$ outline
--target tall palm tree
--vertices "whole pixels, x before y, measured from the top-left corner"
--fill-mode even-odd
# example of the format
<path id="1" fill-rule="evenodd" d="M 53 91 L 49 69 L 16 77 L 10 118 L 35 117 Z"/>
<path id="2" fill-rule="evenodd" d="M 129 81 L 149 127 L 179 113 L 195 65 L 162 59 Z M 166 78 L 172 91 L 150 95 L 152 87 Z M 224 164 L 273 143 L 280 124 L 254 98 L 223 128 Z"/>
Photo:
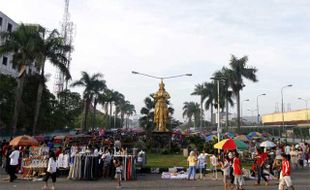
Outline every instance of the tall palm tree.
<path id="1" fill-rule="evenodd" d="M 18 68 L 18 72 L 16 94 L 15 99 L 14 112 L 12 120 L 12 127 L 13 135 L 15 135 L 17 130 L 17 123 L 19 115 L 20 110 L 20 106 L 22 102 L 22 97 L 24 85 L 26 71 L 27 67 L 33 64 L 37 57 L 41 47 L 37 44 L 41 44 L 42 39 L 41 34 L 45 31 L 37 25 L 27 25 L 21 24 L 15 31 L 11 32 L 7 32 L 1 33 L 1 38 L 4 43 L 0 47 L 0 55 L 8 53 L 13 53 L 13 58 L 12 63 Z"/>
<path id="2" fill-rule="evenodd" d="M 183 111 L 183 117 L 186 117 L 188 120 L 190 125 L 192 122 L 192 118 L 194 118 L 194 128 L 196 128 L 196 126 L 200 113 L 200 111 L 199 104 L 194 102 L 184 102 Z"/>
<path id="3" fill-rule="evenodd" d="M 240 92 L 244 87 L 244 80 L 242 79 L 247 79 L 253 82 L 258 82 L 256 74 L 257 70 L 255 67 L 249 66 L 247 65 L 248 59 L 247 55 L 239 59 L 233 55 L 232 56 L 229 64 L 229 68 L 223 68 L 223 72 L 225 73 L 225 77 L 229 79 L 228 80 L 229 85 L 232 89 L 237 101 L 237 123 L 238 131 L 240 131 Z"/>
<path id="4" fill-rule="evenodd" d="M 146 130 L 147 132 L 147 134 L 149 134 L 151 133 L 153 129 L 154 117 L 154 111 L 155 103 L 151 97 L 146 97 L 144 100 L 145 106 L 141 108 L 140 112 L 142 116 L 139 119 L 140 126 Z"/>
<path id="5" fill-rule="evenodd" d="M 129 122 L 129 117 L 136 113 L 135 106 L 129 102 L 129 105 L 128 103 L 125 110 L 126 118 L 126 124 L 125 125 L 127 129 L 129 127 L 128 120 Z"/>
<path id="6" fill-rule="evenodd" d="M 213 125 L 214 120 L 214 116 L 213 112 L 214 106 L 217 100 L 216 100 L 217 95 L 215 94 L 217 94 L 217 90 L 216 85 L 212 82 L 208 82 L 204 83 L 204 84 L 206 91 L 206 96 L 205 109 L 208 110 L 210 109 L 211 117 L 211 125 Z"/>
<path id="7" fill-rule="evenodd" d="M 41 68 L 41 79 L 39 83 L 37 94 L 36 104 L 35 111 L 33 126 L 32 134 L 34 135 L 36 130 L 37 125 L 40 111 L 41 101 L 43 90 L 43 88 L 45 84 L 44 73 L 45 67 L 45 63 L 48 59 L 52 65 L 56 67 L 63 73 L 67 80 L 71 78 L 69 71 L 67 67 L 68 60 L 65 54 L 73 49 L 70 45 L 66 45 L 64 41 L 63 36 L 62 38 L 57 30 L 52 30 L 49 34 L 45 39 L 43 34 L 42 38 L 40 46 L 40 52 L 38 52 L 38 56 L 37 56 L 36 60 L 39 64 Z"/>
<path id="8" fill-rule="evenodd" d="M 218 83 L 220 84 L 219 88 L 220 92 L 220 108 L 223 112 L 225 106 L 226 112 L 226 131 L 228 131 L 228 127 L 229 123 L 228 119 L 229 113 L 229 109 L 228 111 L 229 105 L 232 106 L 234 105 L 232 97 L 232 91 L 229 90 L 229 84 L 227 80 L 225 80 Z M 226 79 L 225 73 L 222 68 L 222 70 L 217 71 L 213 74 L 214 78 L 221 78 Z M 216 97 L 216 104 L 218 103 L 218 99 Z M 216 93 L 217 95 L 217 90 Z"/>
<path id="9" fill-rule="evenodd" d="M 200 126 L 202 129 L 203 125 L 203 103 L 205 99 L 207 96 L 207 91 L 204 84 L 197 84 L 195 87 L 194 92 L 190 94 L 192 95 L 196 95 L 200 96 L 200 111 L 201 109 L 200 114 Z"/>
<path id="10" fill-rule="evenodd" d="M 71 86 L 74 87 L 81 86 L 79 87 L 84 87 L 83 95 L 84 103 L 84 116 L 82 124 L 82 127 L 83 131 L 86 131 L 87 125 L 87 118 L 89 110 L 90 105 L 95 94 L 99 91 L 103 90 L 105 87 L 105 82 L 106 81 L 102 80 L 103 75 L 101 73 L 97 73 L 90 76 L 89 74 L 83 71 L 84 72 L 81 72 L 82 77 L 78 80 L 72 83 Z"/>
<path id="11" fill-rule="evenodd" d="M 124 101 L 125 103 L 125 99 L 124 95 L 117 91 L 114 91 L 112 94 L 114 106 L 115 107 L 114 112 L 114 129 L 116 126 L 116 120 L 119 113 L 119 109 L 116 108 L 123 103 Z"/>

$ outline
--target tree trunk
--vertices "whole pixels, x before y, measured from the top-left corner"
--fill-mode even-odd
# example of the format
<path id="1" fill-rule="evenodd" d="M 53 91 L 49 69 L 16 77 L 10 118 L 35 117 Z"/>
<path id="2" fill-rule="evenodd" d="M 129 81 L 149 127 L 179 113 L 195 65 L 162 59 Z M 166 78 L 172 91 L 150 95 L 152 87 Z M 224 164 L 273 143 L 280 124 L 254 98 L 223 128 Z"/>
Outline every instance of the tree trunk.
<path id="1" fill-rule="evenodd" d="M 96 112 L 97 100 L 95 97 L 94 103 L 94 107 L 93 110 L 94 108 L 93 115 L 93 131 L 96 127 Z"/>
<path id="2" fill-rule="evenodd" d="M 86 106 L 85 104 L 86 108 L 85 106 L 84 120 L 83 123 L 84 121 L 83 126 L 83 131 L 86 132 L 87 126 L 87 118 L 89 110 L 90 102 L 92 102 L 88 99 L 86 99 Z"/>
<path id="3" fill-rule="evenodd" d="M 110 128 L 112 128 L 112 105 L 113 107 L 112 102 L 110 102 L 110 117 L 109 118 Z"/>
<path id="4" fill-rule="evenodd" d="M 25 70 L 19 77 L 17 81 L 16 95 L 15 98 L 14 112 L 12 122 L 12 126 L 13 136 L 15 136 L 17 131 L 17 124 L 20 110 L 20 106 L 22 101 L 22 97 L 24 84 L 25 76 Z"/>
<path id="5" fill-rule="evenodd" d="M 225 104 L 226 108 L 226 132 L 228 132 L 229 120 L 229 107 L 228 102 L 226 97 L 225 102 L 226 106 Z"/>
<path id="6" fill-rule="evenodd" d="M 240 120 L 240 92 L 238 91 L 236 95 L 237 103 L 237 128 L 239 133 L 240 131 L 240 125 L 241 127 L 240 123 L 241 125 Z"/>
<path id="7" fill-rule="evenodd" d="M 213 127 L 214 122 L 213 109 L 213 104 L 211 104 L 211 110 L 210 108 L 211 116 L 211 126 Z"/>
<path id="8" fill-rule="evenodd" d="M 203 107 L 203 99 L 201 96 L 200 106 L 201 108 L 200 113 L 201 111 L 200 116 L 200 128 L 203 128 L 203 110 L 204 112 Z"/>
<path id="9" fill-rule="evenodd" d="M 42 99 L 43 90 L 44 86 L 44 81 L 45 83 L 44 77 L 45 63 L 43 62 L 41 74 L 38 88 L 36 102 L 35 112 L 33 124 L 32 130 L 32 134 L 34 137 L 36 130 L 38 121 L 40 113 L 40 110 Z"/>

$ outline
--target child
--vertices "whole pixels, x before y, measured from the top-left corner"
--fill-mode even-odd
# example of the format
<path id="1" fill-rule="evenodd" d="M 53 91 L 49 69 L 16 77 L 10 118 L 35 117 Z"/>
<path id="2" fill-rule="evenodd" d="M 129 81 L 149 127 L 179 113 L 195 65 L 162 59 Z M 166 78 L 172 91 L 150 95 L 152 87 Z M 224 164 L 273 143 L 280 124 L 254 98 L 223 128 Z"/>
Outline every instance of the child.
<path id="1" fill-rule="evenodd" d="M 45 177 L 44 176 L 45 186 L 41 189 L 48 189 L 48 180 L 50 176 L 52 179 L 52 188 L 50 189 L 55 190 L 56 174 L 57 167 L 56 162 L 56 156 L 54 152 L 52 151 L 49 152 L 49 157 L 47 171 Z"/>
<path id="2" fill-rule="evenodd" d="M 118 185 L 117 184 L 116 188 L 121 188 L 121 181 L 122 167 L 122 163 L 120 159 L 122 158 L 115 158 L 113 161 L 113 163 L 116 169 L 115 168 L 116 174 Z"/>
<path id="3" fill-rule="evenodd" d="M 217 170 L 218 160 L 217 155 L 213 154 L 210 158 L 211 168 L 212 166 L 211 170 L 212 168 L 213 178 L 216 177 L 217 179 Z"/>
<path id="4" fill-rule="evenodd" d="M 288 188 L 292 188 L 290 189 L 294 190 L 294 187 L 291 180 L 290 173 L 291 168 L 290 167 L 290 163 L 287 156 L 288 155 L 282 154 L 282 167 L 280 177 L 279 186 L 279 190 L 284 190 L 285 184 Z"/>

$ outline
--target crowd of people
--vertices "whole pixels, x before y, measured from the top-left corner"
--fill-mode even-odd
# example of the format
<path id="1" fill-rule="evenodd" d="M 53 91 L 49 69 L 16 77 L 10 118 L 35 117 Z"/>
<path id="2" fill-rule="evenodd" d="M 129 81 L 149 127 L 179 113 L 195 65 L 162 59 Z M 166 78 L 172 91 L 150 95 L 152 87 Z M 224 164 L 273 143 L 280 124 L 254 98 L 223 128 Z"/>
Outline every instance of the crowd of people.
<path id="1" fill-rule="evenodd" d="M 288 188 L 294 189 L 294 187 L 290 176 L 291 174 L 291 170 L 301 169 L 305 167 L 309 167 L 310 157 L 310 147 L 307 143 L 295 144 L 296 145 L 282 144 L 279 140 L 275 147 L 265 148 L 257 146 L 252 142 L 253 146 L 248 149 L 252 151 L 249 158 L 246 158 L 243 151 L 239 152 L 236 150 L 228 150 L 220 151 L 216 150 L 211 154 L 207 154 L 204 150 L 199 154 L 197 150 L 191 151 L 187 159 L 188 165 L 188 180 L 205 179 L 204 177 L 207 169 L 207 164 L 209 164 L 209 170 L 212 174 L 212 177 L 217 179 L 217 171 L 220 170 L 223 176 L 224 190 L 233 189 L 244 189 L 245 180 L 244 177 L 251 179 L 256 180 L 256 185 L 260 185 L 263 178 L 265 185 L 269 185 L 270 180 L 276 179 L 278 180 L 279 188 L 281 190 Z M 241 164 L 246 164 L 251 166 L 249 170 L 245 169 Z M 200 172 L 196 176 L 196 171 Z M 240 157 L 242 157 L 242 163 Z"/>

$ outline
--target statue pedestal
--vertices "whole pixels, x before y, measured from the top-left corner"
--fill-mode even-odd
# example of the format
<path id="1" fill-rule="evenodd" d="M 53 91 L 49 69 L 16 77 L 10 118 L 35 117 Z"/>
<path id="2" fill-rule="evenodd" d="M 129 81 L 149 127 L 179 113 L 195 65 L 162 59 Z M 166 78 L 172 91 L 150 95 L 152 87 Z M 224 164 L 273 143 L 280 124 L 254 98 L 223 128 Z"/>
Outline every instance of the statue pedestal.
<path id="1" fill-rule="evenodd" d="M 169 151 L 170 153 L 171 149 L 171 139 L 172 133 L 170 132 L 152 132 L 152 138 L 151 136 L 152 145 L 152 149 L 151 147 L 152 152 L 159 153 L 160 153 L 164 150 Z"/>

